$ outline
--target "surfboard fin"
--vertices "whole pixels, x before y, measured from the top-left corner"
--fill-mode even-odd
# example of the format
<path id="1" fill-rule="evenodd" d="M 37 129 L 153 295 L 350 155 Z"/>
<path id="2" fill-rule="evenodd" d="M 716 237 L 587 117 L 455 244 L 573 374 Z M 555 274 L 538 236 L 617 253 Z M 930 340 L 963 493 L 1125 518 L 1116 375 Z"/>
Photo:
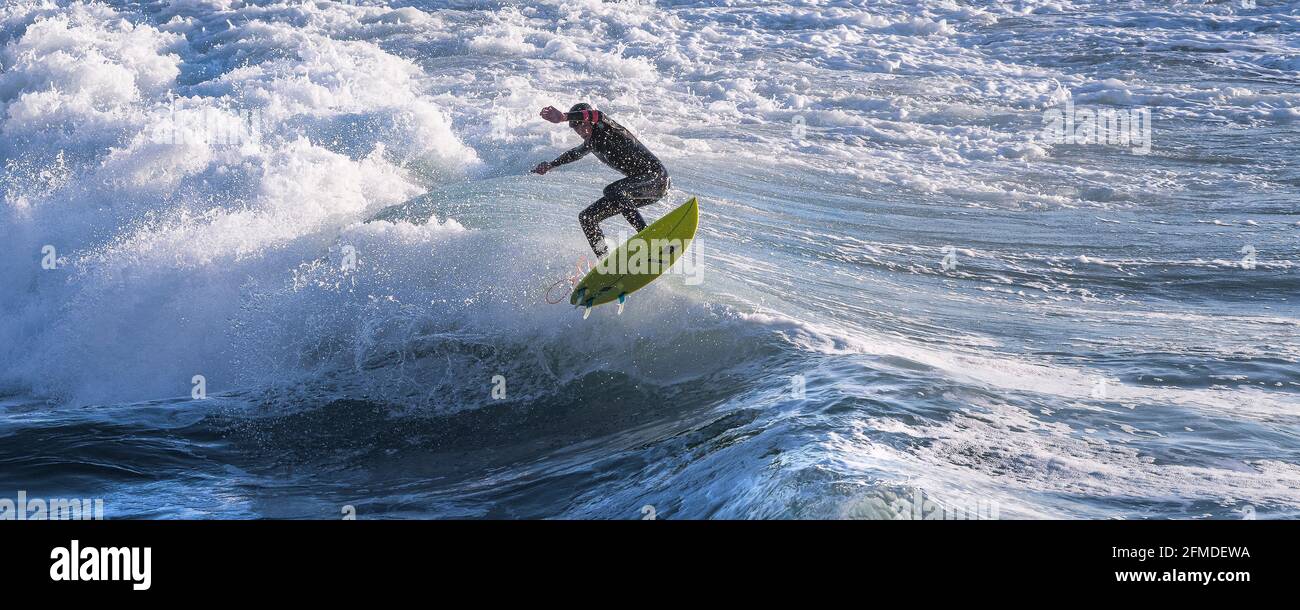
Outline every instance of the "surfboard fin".
<path id="1" fill-rule="evenodd" d="M 618 302 L 617 315 L 621 315 L 623 312 L 626 299 L 626 293 L 621 293 L 618 298 Z"/>
<path id="2" fill-rule="evenodd" d="M 584 320 L 588 319 L 589 316 L 591 312 L 591 307 L 585 307 L 584 310 L 583 314 L 583 318 Z"/>

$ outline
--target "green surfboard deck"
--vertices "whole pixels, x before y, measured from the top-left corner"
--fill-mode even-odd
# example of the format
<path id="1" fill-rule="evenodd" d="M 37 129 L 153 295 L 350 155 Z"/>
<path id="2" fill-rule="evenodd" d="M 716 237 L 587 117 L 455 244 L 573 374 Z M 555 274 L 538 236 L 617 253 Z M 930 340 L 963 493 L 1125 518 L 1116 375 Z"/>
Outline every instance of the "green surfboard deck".
<path id="1" fill-rule="evenodd" d="M 644 287 L 670 269 L 683 254 L 693 239 L 698 226 L 699 212 L 697 199 L 693 198 L 651 224 L 611 252 L 599 263 L 574 287 L 570 300 L 571 305 L 591 307 L 611 302 Z"/>

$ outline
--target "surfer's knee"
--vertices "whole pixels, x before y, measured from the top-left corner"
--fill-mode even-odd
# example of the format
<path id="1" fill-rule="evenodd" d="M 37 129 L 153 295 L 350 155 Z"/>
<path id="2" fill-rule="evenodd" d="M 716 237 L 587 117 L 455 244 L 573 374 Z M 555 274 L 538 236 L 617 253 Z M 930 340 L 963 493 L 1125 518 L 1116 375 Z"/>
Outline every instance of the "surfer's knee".
<path id="1" fill-rule="evenodd" d="M 620 200 L 627 199 L 627 192 L 617 182 L 604 187 L 603 194 L 606 199 L 613 200 Z"/>

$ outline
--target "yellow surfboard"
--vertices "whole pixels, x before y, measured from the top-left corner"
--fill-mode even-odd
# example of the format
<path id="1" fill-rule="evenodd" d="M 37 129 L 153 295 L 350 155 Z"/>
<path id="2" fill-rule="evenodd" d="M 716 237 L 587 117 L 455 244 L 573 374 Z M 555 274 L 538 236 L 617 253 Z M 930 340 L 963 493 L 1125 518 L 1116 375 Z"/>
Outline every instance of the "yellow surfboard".
<path id="1" fill-rule="evenodd" d="M 573 289 L 570 300 L 571 305 L 589 308 L 617 300 L 621 305 L 626 296 L 647 285 L 668 271 L 683 255 L 693 240 L 698 226 L 699 212 L 696 197 L 690 200 L 651 224 L 604 257 Z"/>

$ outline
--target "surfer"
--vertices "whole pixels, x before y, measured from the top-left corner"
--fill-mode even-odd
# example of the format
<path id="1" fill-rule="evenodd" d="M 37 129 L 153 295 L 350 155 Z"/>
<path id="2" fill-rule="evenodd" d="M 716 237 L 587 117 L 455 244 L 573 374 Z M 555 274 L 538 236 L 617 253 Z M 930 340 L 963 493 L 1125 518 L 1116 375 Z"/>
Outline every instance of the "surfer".
<path id="1" fill-rule="evenodd" d="M 646 222 L 637 208 L 658 202 L 667 192 L 672 184 L 665 167 L 631 132 L 588 104 L 579 102 L 566 113 L 552 106 L 541 109 L 540 116 L 553 123 L 568 121 L 570 127 L 584 139 L 582 144 L 562 154 L 553 161 L 539 163 L 531 172 L 542 175 L 556 167 L 576 161 L 589 153 L 595 153 L 597 158 L 626 177 L 610 184 L 604 188 L 603 196 L 579 214 L 579 222 L 593 250 L 598 257 L 605 257 L 607 250 L 599 222 L 620 213 L 639 232 L 646 227 Z"/>

